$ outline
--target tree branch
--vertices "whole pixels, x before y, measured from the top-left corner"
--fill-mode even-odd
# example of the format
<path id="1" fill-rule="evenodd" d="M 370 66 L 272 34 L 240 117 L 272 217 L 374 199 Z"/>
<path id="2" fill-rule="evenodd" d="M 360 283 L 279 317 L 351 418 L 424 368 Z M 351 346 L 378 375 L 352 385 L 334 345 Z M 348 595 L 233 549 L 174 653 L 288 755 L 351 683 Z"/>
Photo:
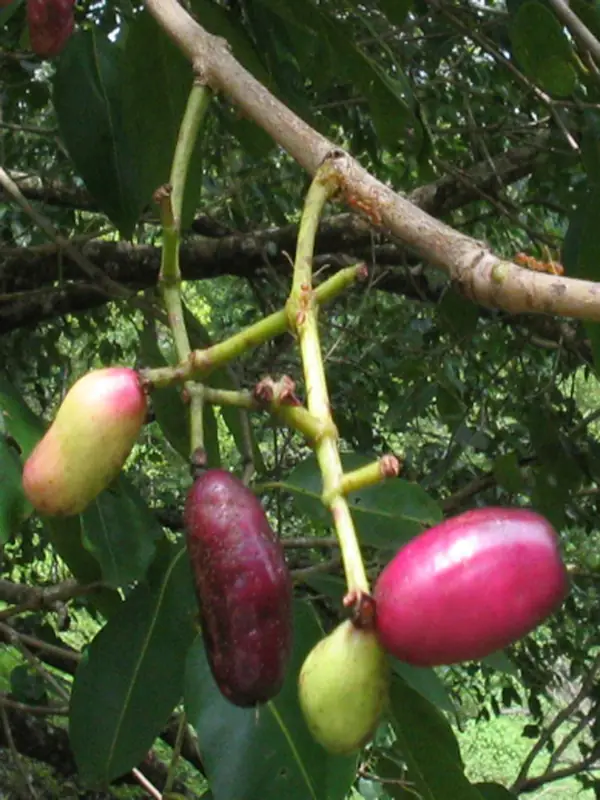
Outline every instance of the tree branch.
<path id="1" fill-rule="evenodd" d="M 243 114 L 258 124 L 310 174 L 314 175 L 320 164 L 335 151 L 333 164 L 344 199 L 371 211 L 369 216 L 428 262 L 446 271 L 465 296 L 482 305 L 504 309 L 513 313 L 526 312 L 555 314 L 600 321 L 600 285 L 593 282 L 534 273 L 498 258 L 485 245 L 436 220 L 371 175 L 348 154 L 341 151 L 292 112 L 236 61 L 225 41 L 210 34 L 174 0 L 147 0 L 148 9 L 191 62 L 195 71 L 213 90 L 224 92 Z"/>

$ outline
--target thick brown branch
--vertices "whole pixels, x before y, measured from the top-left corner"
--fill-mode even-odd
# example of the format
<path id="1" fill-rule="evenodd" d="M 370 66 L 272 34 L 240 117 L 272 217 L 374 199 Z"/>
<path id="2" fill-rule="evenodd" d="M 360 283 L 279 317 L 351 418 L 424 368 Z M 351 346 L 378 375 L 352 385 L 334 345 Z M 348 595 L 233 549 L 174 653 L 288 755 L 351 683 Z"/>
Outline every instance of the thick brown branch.
<path id="1" fill-rule="evenodd" d="M 174 0 L 147 0 L 148 9 L 191 62 L 196 73 L 214 90 L 224 92 L 243 114 L 258 124 L 312 176 L 325 159 L 335 155 L 332 165 L 345 198 L 371 210 L 370 216 L 428 262 L 445 270 L 467 296 L 481 305 L 505 309 L 512 313 L 533 312 L 600 320 L 600 285 L 592 282 L 533 273 L 498 258 L 484 244 L 462 234 L 433 218 L 372 176 L 349 155 L 341 152 L 327 139 L 299 118 L 238 63 L 224 40 L 209 34 Z"/>

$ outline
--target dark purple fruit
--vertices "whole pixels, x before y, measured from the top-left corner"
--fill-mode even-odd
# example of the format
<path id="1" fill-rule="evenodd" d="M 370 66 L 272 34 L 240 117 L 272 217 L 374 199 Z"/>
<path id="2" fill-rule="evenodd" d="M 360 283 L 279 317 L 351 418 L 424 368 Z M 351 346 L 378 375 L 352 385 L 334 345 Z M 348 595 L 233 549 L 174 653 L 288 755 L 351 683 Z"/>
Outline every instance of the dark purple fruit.
<path id="1" fill-rule="evenodd" d="M 253 493 L 233 475 L 223 470 L 214 469 L 206 472 L 196 479 L 188 495 L 185 512 L 187 546 L 192 566 L 206 652 L 213 675 L 222 694 L 235 705 L 248 707 L 268 701 L 280 692 L 291 652 L 292 638 L 292 585 L 280 542 L 272 530 L 260 503 Z"/>
<path id="2" fill-rule="evenodd" d="M 375 587 L 376 615 L 376 632 L 381 645 L 400 660 L 419 666 L 434 666 L 481 658 L 523 637 L 560 606 L 568 591 L 567 573 L 560 556 L 558 537 L 547 520 L 530 510 L 491 507 L 470 511 L 443 522 L 418 536 L 401 549 L 380 575 Z"/>

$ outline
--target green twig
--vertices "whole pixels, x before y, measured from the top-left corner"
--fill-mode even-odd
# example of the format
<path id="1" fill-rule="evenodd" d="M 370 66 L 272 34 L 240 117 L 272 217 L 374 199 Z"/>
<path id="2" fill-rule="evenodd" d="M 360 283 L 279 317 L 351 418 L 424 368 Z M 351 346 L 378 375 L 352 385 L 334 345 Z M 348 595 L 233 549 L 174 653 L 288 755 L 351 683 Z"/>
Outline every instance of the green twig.
<path id="1" fill-rule="evenodd" d="M 141 370 L 142 379 L 150 385 L 159 388 L 201 377 L 206 377 L 213 370 L 224 366 L 250 349 L 261 345 L 273 338 L 288 331 L 288 317 L 285 310 L 280 310 L 246 328 L 224 341 L 201 350 L 194 351 L 176 366 Z M 366 278 L 366 268 L 362 263 L 342 269 L 318 287 L 314 293 L 315 302 L 322 304 L 329 302 L 358 280 Z"/>
<path id="2" fill-rule="evenodd" d="M 181 219 L 184 192 L 188 170 L 199 128 L 207 110 L 211 97 L 211 91 L 205 86 L 195 83 L 192 88 L 179 133 L 170 176 L 170 185 L 159 189 L 155 196 L 160 207 L 163 230 L 163 244 L 159 283 L 173 337 L 178 360 L 183 361 L 190 357 L 191 347 L 185 322 L 181 291 L 181 275 L 179 257 Z M 188 382 L 184 385 L 190 398 L 190 443 L 192 452 L 203 445 L 203 398 L 201 385 Z"/>
<path id="3" fill-rule="evenodd" d="M 182 712 L 179 720 L 176 737 L 165 783 L 162 791 L 164 796 L 168 795 L 172 789 L 175 779 L 177 764 L 181 753 L 181 749 L 185 734 L 187 723 L 187 717 L 185 712 Z"/>
<path id="4" fill-rule="evenodd" d="M 322 435 L 314 444 L 315 453 L 321 470 L 323 485 L 322 500 L 332 513 L 335 528 L 340 544 L 348 592 L 369 593 L 369 585 L 353 521 L 343 490 L 343 469 L 338 448 L 338 433 L 331 414 L 330 403 L 318 329 L 318 306 L 312 286 L 312 264 L 315 237 L 321 213 L 326 202 L 339 188 L 335 171 L 331 162 L 325 162 L 317 172 L 307 195 L 300 225 L 294 268 L 293 284 L 286 306 L 289 326 L 298 335 L 306 387 L 308 411 L 322 422 Z"/>

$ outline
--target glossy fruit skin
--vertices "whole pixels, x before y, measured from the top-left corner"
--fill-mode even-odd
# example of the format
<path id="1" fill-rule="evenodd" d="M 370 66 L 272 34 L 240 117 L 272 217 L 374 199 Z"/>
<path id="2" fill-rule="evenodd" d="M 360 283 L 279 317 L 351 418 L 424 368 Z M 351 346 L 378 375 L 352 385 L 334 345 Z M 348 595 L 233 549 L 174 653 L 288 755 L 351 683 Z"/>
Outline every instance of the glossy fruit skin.
<path id="1" fill-rule="evenodd" d="M 57 55 L 63 50 L 73 31 L 74 25 L 74 0 L 27 0 L 27 18 L 31 48 L 37 55 L 43 58 L 51 58 Z"/>
<path id="2" fill-rule="evenodd" d="M 373 631 L 357 628 L 350 620 L 346 620 L 314 647 L 305 660 L 299 676 L 299 701 L 307 724 L 314 738 L 330 753 L 339 755 L 352 753 L 367 743 L 373 734 L 388 699 L 389 681 L 389 666 L 387 658 Z"/>
<path id="3" fill-rule="evenodd" d="M 417 666 L 437 666 L 482 658 L 522 638 L 559 607 L 568 593 L 568 577 L 560 555 L 558 537 L 548 521 L 531 510 L 491 507 L 470 511 L 445 521 L 418 536 L 401 549 L 379 576 L 374 591 L 377 611 L 376 628 L 379 641 L 388 652 L 401 660 Z"/>
<path id="4" fill-rule="evenodd" d="M 89 372 L 74 384 L 65 397 L 51 426 L 26 461 L 23 471 L 23 487 L 26 495 L 36 510 L 43 514 L 68 516 L 81 513 L 91 501 L 117 477 L 131 450 L 139 433 L 147 413 L 147 401 L 136 372 L 128 368 L 114 367 Z"/>
<path id="5" fill-rule="evenodd" d="M 240 707 L 250 707 L 266 702 L 279 693 L 283 683 L 292 648 L 292 585 L 281 544 L 271 528 L 259 500 L 237 477 L 224 470 L 213 469 L 199 475 L 188 494 L 185 510 L 186 539 L 200 611 L 200 618 L 208 662 L 219 689 L 230 702 Z"/>

